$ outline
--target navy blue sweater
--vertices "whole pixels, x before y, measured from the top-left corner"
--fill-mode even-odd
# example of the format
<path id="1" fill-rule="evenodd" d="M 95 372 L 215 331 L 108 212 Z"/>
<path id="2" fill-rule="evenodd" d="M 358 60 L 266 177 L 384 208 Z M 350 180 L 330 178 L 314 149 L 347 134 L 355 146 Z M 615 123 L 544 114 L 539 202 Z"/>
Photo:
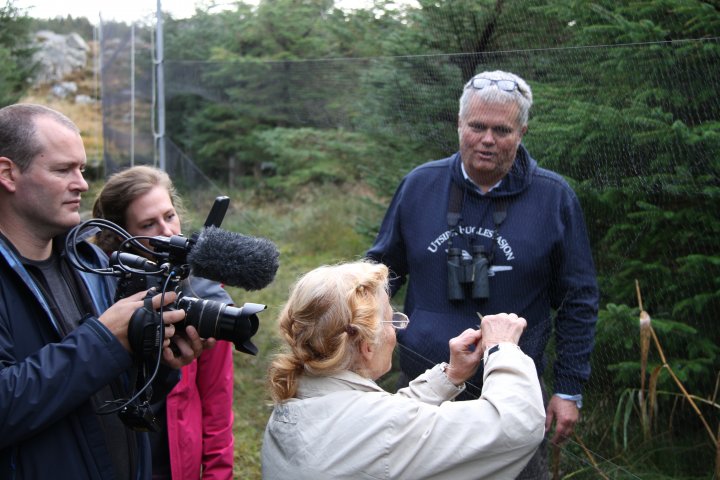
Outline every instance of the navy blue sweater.
<path id="1" fill-rule="evenodd" d="M 398 334 L 401 367 L 411 380 L 433 365 L 449 359 L 448 340 L 480 322 L 477 314 L 515 313 L 527 319 L 528 326 L 520 341 L 521 349 L 534 359 L 540 376 L 545 368 L 544 352 L 554 326 L 556 342 L 556 358 L 554 367 L 555 393 L 579 394 L 590 373 L 589 358 L 592 351 L 598 304 L 598 293 L 593 262 L 581 208 L 575 194 L 565 180 L 553 172 L 540 168 L 521 144 L 512 169 L 498 186 L 484 196 L 462 175 L 460 154 L 418 166 L 402 180 L 387 211 L 378 235 L 367 256 L 388 266 L 396 277 L 391 285 L 393 294 L 407 281 L 405 311 L 411 319 L 409 327 Z M 448 301 L 448 281 L 447 252 L 449 240 L 469 257 L 472 245 L 482 245 L 492 258 L 489 276 L 489 300 L 473 300 L 469 292 L 463 301 Z M 462 196 L 458 235 L 452 236 L 447 220 L 451 181 L 459 185 Z M 468 386 L 469 393 L 477 397 L 482 381 L 481 370 Z M 499 203 L 505 203 L 506 217 L 496 230 L 493 212 L 503 210 Z"/>

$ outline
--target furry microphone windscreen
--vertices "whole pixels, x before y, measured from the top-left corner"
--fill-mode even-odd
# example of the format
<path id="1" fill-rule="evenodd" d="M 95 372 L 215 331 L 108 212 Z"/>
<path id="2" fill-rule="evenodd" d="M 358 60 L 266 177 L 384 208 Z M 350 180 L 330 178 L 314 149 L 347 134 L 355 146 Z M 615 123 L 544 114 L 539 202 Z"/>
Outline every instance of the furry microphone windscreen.
<path id="1" fill-rule="evenodd" d="M 279 252 L 275 244 L 271 241 L 263 238 L 253 237 L 227 231 L 211 226 L 203 229 L 187 257 L 193 275 L 220 282 L 224 284 L 245 289 L 249 291 L 262 289 L 272 282 L 279 266 Z"/>

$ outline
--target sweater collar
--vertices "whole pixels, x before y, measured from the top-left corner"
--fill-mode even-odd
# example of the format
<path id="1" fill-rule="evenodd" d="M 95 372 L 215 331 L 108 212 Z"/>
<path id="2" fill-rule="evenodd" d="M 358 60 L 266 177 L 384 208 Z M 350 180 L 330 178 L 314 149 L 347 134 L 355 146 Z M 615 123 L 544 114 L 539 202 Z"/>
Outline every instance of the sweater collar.
<path id="1" fill-rule="evenodd" d="M 509 172 L 495 185 L 489 190 L 487 194 L 493 194 L 490 196 L 506 196 L 518 194 L 528 188 L 532 181 L 533 175 L 538 167 L 537 163 L 530 155 L 524 145 L 520 144 L 518 148 L 515 160 Z M 476 184 L 470 180 L 466 173 L 462 164 L 460 152 L 457 152 L 453 158 L 452 166 L 453 178 L 458 184 L 463 185 L 465 189 L 470 191 L 479 195 L 480 192 Z"/>
<path id="2" fill-rule="evenodd" d="M 489 192 L 498 187 L 502 183 L 502 179 L 488 189 L 488 192 L 483 193 L 480 186 L 471 179 L 467 173 L 466 169 L 464 168 L 464 164 L 460 161 L 460 166 L 463 177 L 466 183 L 473 186 L 479 195 L 484 195 Z"/>

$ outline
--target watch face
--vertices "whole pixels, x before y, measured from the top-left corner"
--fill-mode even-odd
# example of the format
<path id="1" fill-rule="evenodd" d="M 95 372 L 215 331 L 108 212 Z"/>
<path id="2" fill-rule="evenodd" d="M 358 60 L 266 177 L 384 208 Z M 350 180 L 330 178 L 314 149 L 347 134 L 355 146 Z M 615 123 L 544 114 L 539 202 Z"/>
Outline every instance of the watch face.
<path id="1" fill-rule="evenodd" d="M 494 353 L 499 350 L 499 344 L 495 345 L 488 350 L 487 355 L 488 357 Z"/>

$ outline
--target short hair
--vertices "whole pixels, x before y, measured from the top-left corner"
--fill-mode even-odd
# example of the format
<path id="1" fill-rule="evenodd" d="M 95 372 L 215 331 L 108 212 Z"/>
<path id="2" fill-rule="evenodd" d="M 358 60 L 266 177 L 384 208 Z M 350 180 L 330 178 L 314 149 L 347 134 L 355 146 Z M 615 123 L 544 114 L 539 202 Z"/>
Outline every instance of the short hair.
<path id="1" fill-rule="evenodd" d="M 37 125 L 36 120 L 41 117 L 47 117 L 74 132 L 79 134 L 80 130 L 75 123 L 62 113 L 42 105 L 26 103 L 27 104 L 13 104 L 0 109 L 0 156 L 8 158 L 14 162 L 22 172 L 27 170 L 35 157 L 42 153 L 45 147 L 37 136 Z"/>
<path id="2" fill-rule="evenodd" d="M 526 126 L 529 119 L 529 111 L 532 105 L 533 100 L 531 88 L 522 78 L 513 73 L 498 70 L 494 71 L 488 71 L 480 73 L 471 78 L 465 85 L 459 101 L 459 118 L 463 119 L 471 99 L 477 97 L 495 103 L 506 103 L 513 102 L 517 104 L 518 108 L 518 121 L 521 126 Z M 486 78 L 494 81 L 507 80 L 515 82 L 517 88 L 512 91 L 506 91 L 499 88 L 497 84 L 493 84 L 481 89 L 472 88 L 472 81 L 477 78 Z"/>
<path id="3" fill-rule="evenodd" d="M 376 346 L 380 342 L 382 330 L 381 314 L 383 293 L 388 293 L 388 269 L 385 265 L 365 260 L 319 267 L 302 276 L 295 285 L 279 318 L 280 333 L 285 342 L 285 352 L 276 356 L 270 366 L 268 380 L 271 396 L 278 403 L 294 397 L 297 391 L 298 377 L 304 373 L 320 376 L 327 376 L 342 370 L 351 369 L 358 358 L 360 341 L 365 341 Z"/>
<path id="4" fill-rule="evenodd" d="M 169 176 L 166 172 L 154 167 L 141 165 L 128 168 L 111 175 L 96 197 L 93 207 L 93 217 L 106 219 L 123 228 L 127 228 L 127 209 L 131 202 L 158 186 L 162 187 L 166 190 L 177 213 L 182 219 L 182 201 Z M 110 252 L 117 250 L 122 240 L 111 231 L 104 229 L 96 236 L 96 244 L 105 251 Z"/>

